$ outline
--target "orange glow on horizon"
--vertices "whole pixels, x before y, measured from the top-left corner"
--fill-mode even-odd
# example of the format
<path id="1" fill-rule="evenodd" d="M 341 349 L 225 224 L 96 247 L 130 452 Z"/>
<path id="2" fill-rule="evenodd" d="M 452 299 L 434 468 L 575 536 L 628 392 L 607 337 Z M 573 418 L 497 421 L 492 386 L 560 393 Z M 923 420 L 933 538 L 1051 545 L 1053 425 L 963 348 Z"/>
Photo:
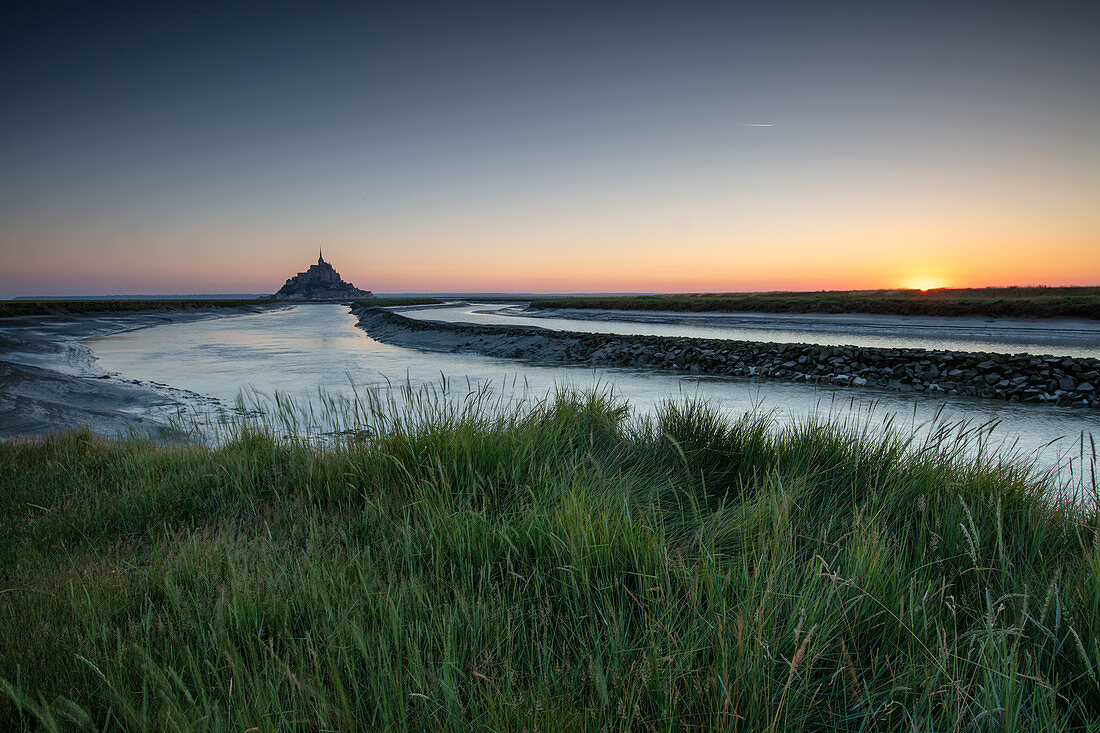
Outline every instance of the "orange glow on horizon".
<path id="1" fill-rule="evenodd" d="M 907 289 L 918 290 L 922 292 L 927 292 L 930 290 L 947 287 L 947 285 L 943 280 L 930 277 L 917 277 L 904 282 L 903 287 Z"/>
<path id="2" fill-rule="evenodd" d="M 22 295 L 103 295 L 137 293 L 273 293 L 289 277 L 315 262 L 317 243 L 345 280 L 378 293 L 433 292 L 567 293 L 809 291 L 907 288 L 924 291 L 945 287 L 1100 285 L 1100 260 L 1095 253 L 1096 238 L 1086 235 L 1041 236 L 1031 233 L 941 236 L 924 233 L 888 236 L 886 232 L 831 234 L 796 232 L 746 235 L 698 234 L 682 241 L 660 229 L 644 232 L 625 226 L 608 232 L 548 231 L 536 228 L 515 232 L 438 231 L 436 226 L 366 235 L 353 226 L 320 237 L 300 230 L 260 237 L 251 232 L 143 231 L 135 238 L 150 248 L 95 230 L 45 232 L 23 237 L 25 245 L 13 251 L 0 275 L 0 298 Z"/>

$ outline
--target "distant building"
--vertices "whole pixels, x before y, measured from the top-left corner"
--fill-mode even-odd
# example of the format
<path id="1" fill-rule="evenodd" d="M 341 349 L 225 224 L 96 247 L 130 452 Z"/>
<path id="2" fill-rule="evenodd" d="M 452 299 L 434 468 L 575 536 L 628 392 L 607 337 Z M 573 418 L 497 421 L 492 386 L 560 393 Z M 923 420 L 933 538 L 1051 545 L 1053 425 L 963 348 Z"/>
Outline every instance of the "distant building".
<path id="1" fill-rule="evenodd" d="M 373 297 L 372 292 L 358 289 L 352 284 L 344 281 L 336 270 L 328 262 L 324 261 L 323 256 L 319 250 L 318 263 L 288 279 L 284 285 L 274 296 L 279 300 L 324 300 Z"/>

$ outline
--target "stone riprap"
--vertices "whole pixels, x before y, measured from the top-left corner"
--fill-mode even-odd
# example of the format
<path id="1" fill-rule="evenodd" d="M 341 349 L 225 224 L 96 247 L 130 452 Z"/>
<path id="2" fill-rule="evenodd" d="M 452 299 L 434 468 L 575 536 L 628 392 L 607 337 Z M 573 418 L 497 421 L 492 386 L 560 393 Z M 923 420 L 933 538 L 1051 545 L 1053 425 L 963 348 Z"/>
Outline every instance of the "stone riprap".
<path id="1" fill-rule="evenodd" d="M 933 350 L 791 344 L 696 338 L 555 331 L 538 327 L 460 324 L 412 319 L 379 307 L 359 306 L 353 308 L 361 328 L 378 341 L 439 351 L 476 353 L 491 356 L 614 367 L 646 367 L 702 374 L 774 379 L 825 385 L 867 387 L 902 392 L 950 393 L 1005 400 L 1100 407 L 1100 359 L 1089 358 Z"/>

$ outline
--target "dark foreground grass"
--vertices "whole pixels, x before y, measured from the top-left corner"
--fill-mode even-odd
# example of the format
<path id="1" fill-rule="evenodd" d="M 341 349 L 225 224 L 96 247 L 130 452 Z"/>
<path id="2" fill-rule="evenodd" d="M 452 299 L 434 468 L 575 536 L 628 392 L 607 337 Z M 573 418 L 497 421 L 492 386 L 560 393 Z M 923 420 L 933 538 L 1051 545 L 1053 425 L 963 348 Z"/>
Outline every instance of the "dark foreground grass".
<path id="1" fill-rule="evenodd" d="M 962 289 L 847 291 L 732 293 L 539 298 L 530 304 L 535 308 L 563 308 L 635 310 L 666 310 L 682 312 L 793 312 L 860 313 L 937 316 L 1023 317 L 1028 318 L 1058 317 L 1100 319 L 1100 287 L 1007 287 Z"/>
<path id="2" fill-rule="evenodd" d="M 697 402 L 669 405 L 654 422 L 637 422 L 606 396 L 564 394 L 547 404 L 498 416 L 443 411 L 427 426 L 362 433 L 326 450 L 245 429 L 222 447 L 160 446 L 138 440 L 105 442 L 83 432 L 0 448 L 0 728 L 150 730 L 562 729 L 899 730 L 1096 730 L 1100 711 L 1100 524 L 1095 510 L 1044 499 L 1044 484 L 1020 466 L 962 458 L 962 441 L 944 433 L 920 445 L 873 435 L 857 426 L 810 422 L 778 432 L 756 417 L 731 422 Z"/>

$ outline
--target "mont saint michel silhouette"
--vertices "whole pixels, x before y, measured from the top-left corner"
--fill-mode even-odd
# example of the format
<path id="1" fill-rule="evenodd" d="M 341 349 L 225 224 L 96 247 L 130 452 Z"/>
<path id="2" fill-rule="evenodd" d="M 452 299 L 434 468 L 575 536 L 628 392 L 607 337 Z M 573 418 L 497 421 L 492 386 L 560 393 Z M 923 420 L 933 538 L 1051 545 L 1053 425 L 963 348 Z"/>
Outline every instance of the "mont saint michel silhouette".
<path id="1" fill-rule="evenodd" d="M 275 295 L 276 300 L 322 300 L 373 297 L 372 292 L 357 288 L 352 284 L 344 281 L 332 265 L 323 259 L 323 253 L 319 250 L 318 261 L 306 270 L 288 279 Z"/>

